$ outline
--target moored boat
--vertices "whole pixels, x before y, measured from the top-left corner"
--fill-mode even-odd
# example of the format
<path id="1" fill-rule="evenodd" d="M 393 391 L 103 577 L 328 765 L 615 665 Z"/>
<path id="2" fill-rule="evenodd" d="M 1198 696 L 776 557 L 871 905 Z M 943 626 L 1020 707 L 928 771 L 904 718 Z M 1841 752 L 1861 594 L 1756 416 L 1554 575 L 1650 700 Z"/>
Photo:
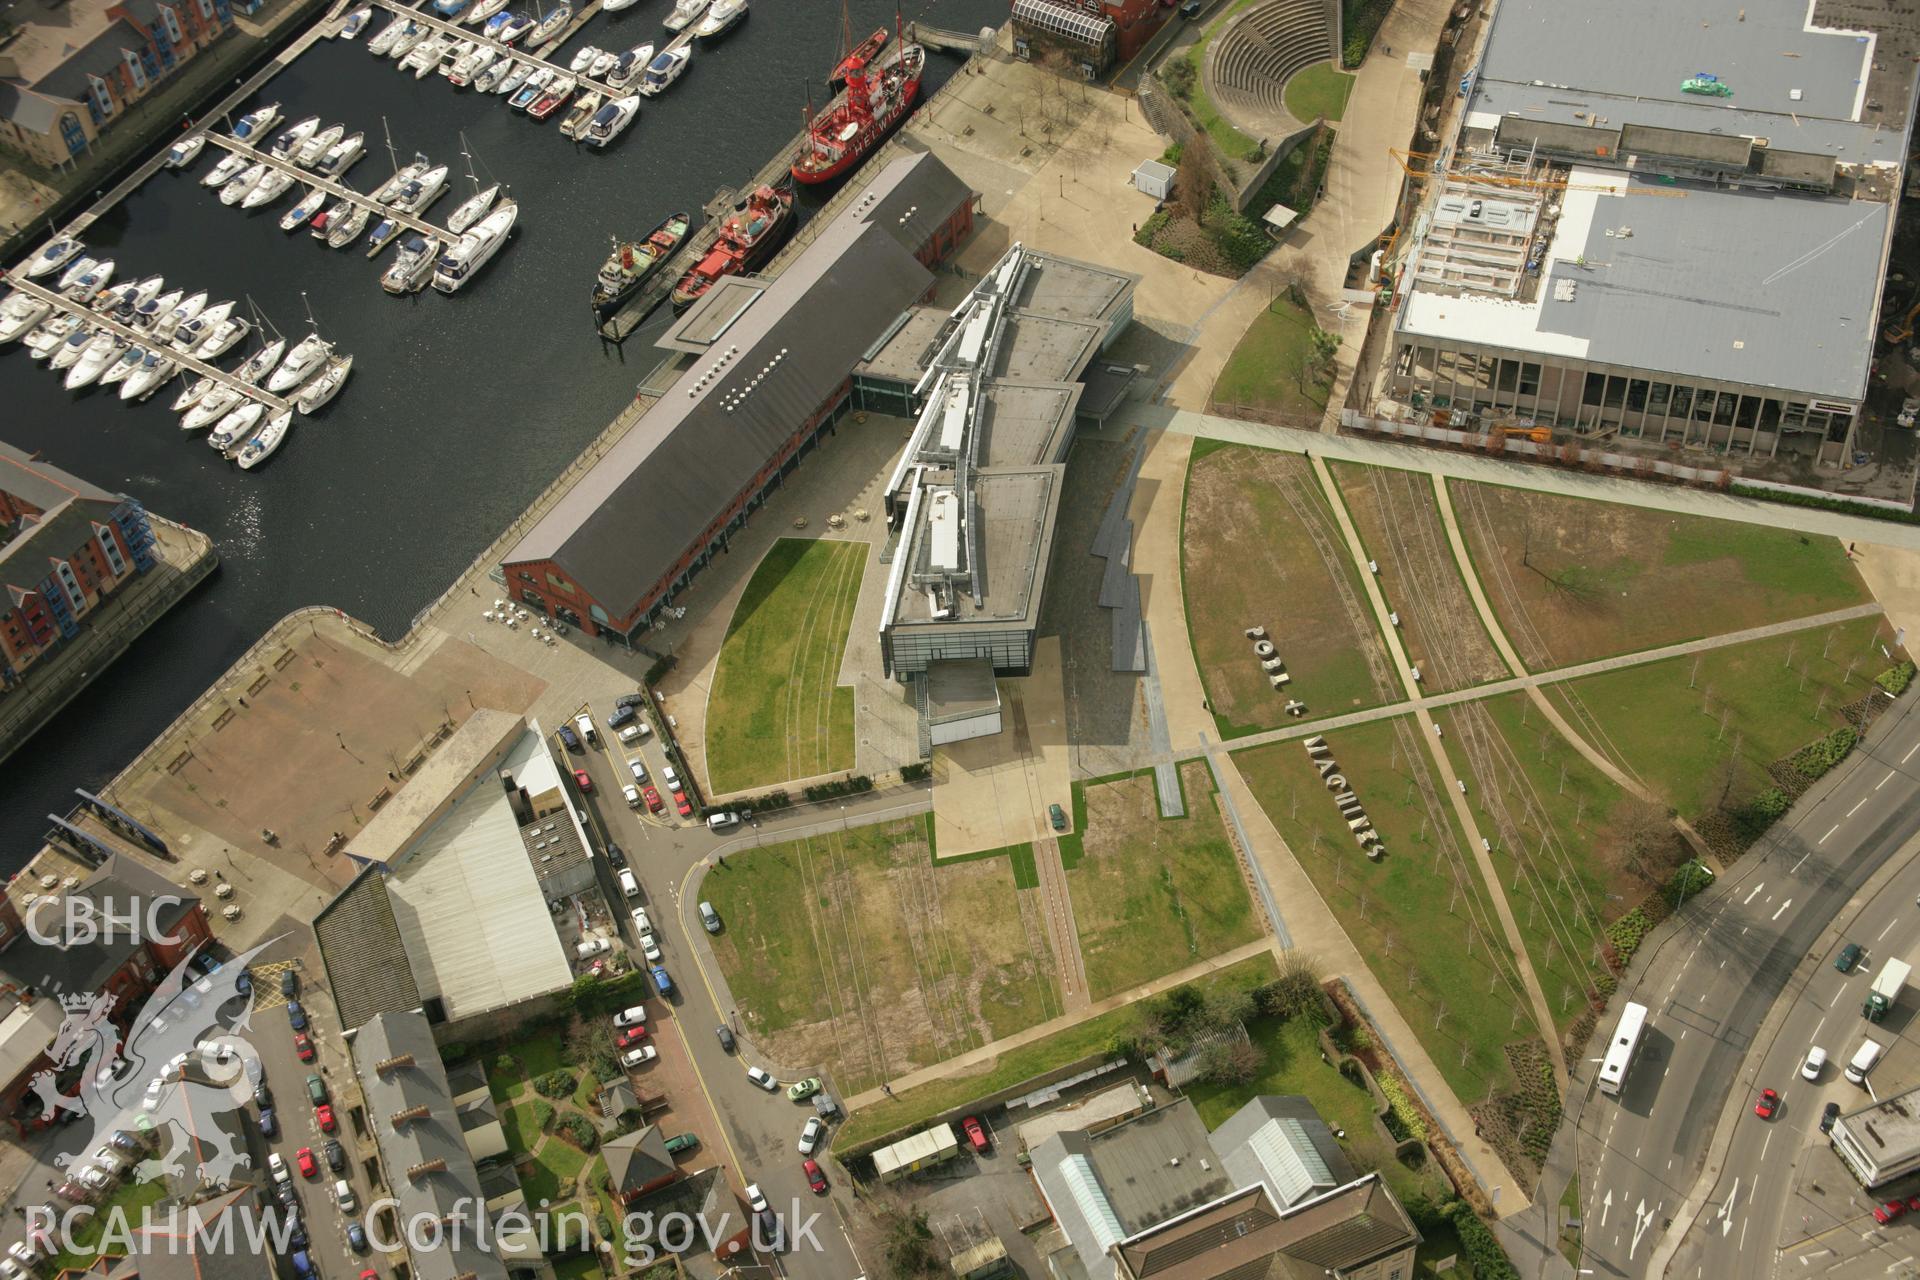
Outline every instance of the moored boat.
<path id="1" fill-rule="evenodd" d="M 122 401 L 135 402 L 143 400 L 158 391 L 172 375 L 178 364 L 176 359 L 159 351 L 144 352 L 139 365 L 129 373 L 121 385 L 119 397 Z"/>
<path id="2" fill-rule="evenodd" d="M 373 9 L 371 5 L 364 5 L 349 14 L 337 33 L 338 37 L 350 42 L 358 39 L 372 21 Z"/>
<path id="3" fill-rule="evenodd" d="M 178 303 L 156 321 L 153 330 L 153 336 L 157 341 L 169 342 L 181 327 L 196 319 L 206 307 L 209 297 L 209 292 L 202 290 Z"/>
<path id="4" fill-rule="evenodd" d="M 495 85 L 492 92 L 508 98 L 510 106 L 513 95 L 517 94 L 537 68 L 533 63 L 516 61 L 515 65 L 509 70 L 508 74 Z"/>
<path id="5" fill-rule="evenodd" d="M 201 178 L 202 185 L 209 188 L 223 188 L 226 183 L 238 175 L 249 163 L 248 156 L 238 151 L 225 154 L 208 173 Z"/>
<path id="6" fill-rule="evenodd" d="M 496 38 L 503 45 L 511 45 L 524 37 L 538 25 L 538 20 L 530 15 L 515 15 L 502 28 Z"/>
<path id="7" fill-rule="evenodd" d="M 332 146 L 314 167 L 315 174 L 330 179 L 337 179 L 365 153 L 364 133 L 356 132 Z"/>
<path id="8" fill-rule="evenodd" d="M 247 168 L 221 188 L 219 196 L 221 204 L 231 206 L 239 204 L 260 182 L 270 170 L 264 162 L 256 162 Z"/>
<path id="9" fill-rule="evenodd" d="M 67 390 L 79 389 L 95 382 L 120 358 L 129 345 L 115 334 L 104 330 L 91 337 L 81 350 L 79 355 L 67 368 L 64 384 Z"/>
<path id="10" fill-rule="evenodd" d="M 554 74 L 550 68 L 539 67 L 532 70 L 518 91 L 514 93 L 508 104 L 511 109 L 524 111 L 531 107 L 542 95 L 548 82 L 552 79 Z"/>
<path id="11" fill-rule="evenodd" d="M 169 150 L 165 164 L 169 168 L 178 169 L 187 167 L 199 156 L 205 145 L 205 134 L 195 134 L 174 144 Z"/>
<path id="12" fill-rule="evenodd" d="M 320 127 L 320 119 L 317 115 L 305 118 L 282 132 L 274 138 L 268 149 L 268 154 L 278 159 L 290 159 L 306 141 L 313 137 Z"/>
<path id="13" fill-rule="evenodd" d="M 100 375 L 98 381 L 101 386 L 111 386 L 123 383 L 141 364 L 149 354 L 144 348 L 137 346 L 127 346 L 108 366 Z"/>
<path id="14" fill-rule="evenodd" d="M 158 295 L 137 307 L 130 323 L 136 328 L 150 330 L 162 318 L 180 304 L 184 295 L 184 289 L 177 288 Z"/>
<path id="15" fill-rule="evenodd" d="M 685 308 L 704 294 L 718 279 L 751 271 L 769 259 L 790 229 L 795 194 L 791 188 L 761 185 L 726 217 L 715 241 L 703 257 L 684 274 L 671 295 L 676 310 Z"/>
<path id="16" fill-rule="evenodd" d="M 583 47 L 571 58 L 568 70 L 576 74 L 586 73 L 595 61 L 604 52 L 596 46 L 588 45 Z"/>
<path id="17" fill-rule="evenodd" d="M 624 92 L 640 78 L 654 57 L 655 47 L 651 42 L 638 45 L 620 54 L 613 67 L 609 69 L 606 79 L 608 86 L 617 91 Z"/>
<path id="18" fill-rule="evenodd" d="M 171 403 L 170 410 L 176 413 L 183 413 L 196 405 L 219 385 L 211 376 L 201 376 L 189 383 Z"/>
<path id="19" fill-rule="evenodd" d="M 484 69 L 474 76 L 471 85 L 475 92 L 481 94 L 491 93 L 512 71 L 516 64 L 514 59 L 504 54 L 495 59 Z"/>
<path id="20" fill-rule="evenodd" d="M 247 398 L 237 407 L 232 409 L 221 418 L 208 437 L 208 446 L 225 453 L 234 448 L 254 429 L 265 414 L 267 407 L 264 402 Z"/>
<path id="21" fill-rule="evenodd" d="M 50 317 L 29 333 L 23 341 L 31 359 L 37 361 L 47 359 L 65 344 L 74 333 L 81 330 L 83 319 L 79 313 L 68 312 Z"/>
<path id="22" fill-rule="evenodd" d="M 434 264 L 442 248 L 441 241 L 414 233 L 409 233 L 401 242 L 394 260 L 382 275 L 381 284 L 386 292 L 398 296 L 416 292 L 426 284 L 432 275 Z"/>
<path id="23" fill-rule="evenodd" d="M 636 94 L 615 99 L 603 105 L 590 121 L 581 135 L 588 145 L 598 148 L 605 148 L 626 129 L 637 115 L 641 98 Z"/>
<path id="24" fill-rule="evenodd" d="M 338 217 L 330 217 L 327 227 L 326 242 L 330 248 L 341 249 L 352 243 L 365 228 L 371 214 L 369 207 L 363 204 L 351 203 L 348 209 Z"/>
<path id="25" fill-rule="evenodd" d="M 434 0 L 433 9 L 440 17 L 451 20 L 455 18 L 468 4 L 470 0 Z"/>
<path id="26" fill-rule="evenodd" d="M 343 124 L 336 123 L 318 131 L 299 146 L 291 158 L 292 163 L 301 168 L 312 168 L 345 136 L 345 128 Z"/>
<path id="27" fill-rule="evenodd" d="M 59 293 L 73 301 L 85 302 L 107 288 L 115 271 L 115 261 L 110 258 L 96 259 L 83 257 L 59 279 Z"/>
<path id="28" fill-rule="evenodd" d="M 383 55 L 398 63 L 404 60 L 416 46 L 426 39 L 431 33 L 431 29 L 409 18 L 393 42 L 388 46 Z"/>
<path id="29" fill-rule="evenodd" d="M 506 9 L 508 0 L 479 0 L 459 19 L 464 24 L 483 27 Z M 490 38 L 494 32 L 487 32 Z"/>
<path id="30" fill-rule="evenodd" d="M 617 242 L 595 280 L 591 299 L 597 319 L 605 319 L 616 311 L 657 273 L 684 241 L 691 225 L 691 216 L 681 211 L 670 215 L 640 242 Z"/>
<path id="31" fill-rule="evenodd" d="M 573 10 L 570 3 L 562 3 L 539 19 L 526 36 L 528 45 L 536 48 L 557 35 L 573 18 Z"/>
<path id="32" fill-rule="evenodd" d="M 673 10 L 663 21 L 663 25 L 670 31 L 678 32 L 685 29 L 701 17 L 707 10 L 710 0 L 676 0 Z"/>
<path id="33" fill-rule="evenodd" d="M 602 106 L 603 96 L 601 91 L 590 89 L 575 100 L 569 108 L 559 128 L 563 136 L 577 140 L 583 139 L 585 129 Z"/>
<path id="34" fill-rule="evenodd" d="M 309 223 L 323 209 L 327 193 L 320 186 L 309 186 L 298 202 L 281 218 L 279 225 L 284 232 L 292 232 Z"/>
<path id="35" fill-rule="evenodd" d="M 310 415 L 329 402 L 339 393 L 351 371 L 354 356 L 334 357 L 323 372 L 299 391 L 294 398 L 295 405 L 301 413 Z"/>
<path id="36" fill-rule="evenodd" d="M 77 325 L 49 353 L 49 367 L 55 371 L 69 370 L 85 353 L 95 338 L 103 335 L 104 331 L 97 332 L 90 328 Z"/>
<path id="37" fill-rule="evenodd" d="M 281 363 L 268 378 L 265 385 L 268 391 L 277 394 L 288 392 L 304 383 L 320 369 L 332 353 L 332 345 L 314 331 L 289 350 Z"/>
<path id="38" fill-rule="evenodd" d="M 672 85 L 684 71 L 690 61 L 692 46 L 683 39 L 658 52 L 647 67 L 639 92 L 647 97 L 656 96 Z"/>
<path id="39" fill-rule="evenodd" d="M 562 75 L 549 83 L 540 96 L 528 109 L 528 114 L 534 118 L 544 120 L 560 109 L 572 96 L 576 87 L 576 79 L 570 75 Z"/>
<path id="40" fill-rule="evenodd" d="M 398 196 L 408 183 L 418 178 L 431 167 L 431 162 L 424 154 L 416 153 L 415 159 L 396 171 L 392 176 L 373 191 L 370 198 L 374 203 L 381 204 L 389 203 Z"/>
<path id="41" fill-rule="evenodd" d="M 444 294 L 456 292 L 470 282 L 474 276 L 505 244 L 517 219 L 517 203 L 505 201 L 472 230 L 462 235 L 458 243 L 441 254 L 435 265 L 433 287 Z"/>
<path id="42" fill-rule="evenodd" d="M 23 339 L 52 312 L 52 303 L 24 292 L 15 291 L 0 306 L 0 342 Z"/>
<path id="43" fill-rule="evenodd" d="M 77 238 L 62 236 L 50 242 L 33 255 L 22 270 L 27 279 L 34 279 L 59 269 L 75 258 L 81 255 L 85 247 Z"/>
<path id="44" fill-rule="evenodd" d="M 264 207 L 278 199 L 295 183 L 294 174 L 282 169 L 271 169 L 241 201 L 241 208 L 249 210 Z"/>
<path id="45" fill-rule="evenodd" d="M 262 463 L 278 449 L 289 432 L 292 419 L 292 410 L 285 410 L 274 417 L 242 446 L 236 456 L 238 466 L 242 469 L 251 469 Z"/>
<path id="46" fill-rule="evenodd" d="M 257 109 L 241 117 L 233 126 L 231 131 L 234 138 L 256 144 L 281 118 L 280 104 L 276 102 Z"/>
<path id="47" fill-rule="evenodd" d="M 705 14 L 694 28 L 695 37 L 706 39 L 715 38 L 727 32 L 748 15 L 748 0 L 712 0 Z"/>
<path id="48" fill-rule="evenodd" d="M 488 69 L 499 55 L 495 49 L 485 46 L 477 48 L 455 65 L 448 75 L 449 82 L 458 87 L 463 87 L 473 84 L 479 76 Z"/>
<path id="49" fill-rule="evenodd" d="M 463 232 L 476 223 L 490 211 L 501 190 L 500 184 L 496 183 L 475 193 L 454 210 L 447 218 L 447 229 L 457 234 Z"/>
<path id="50" fill-rule="evenodd" d="M 369 234 L 365 256 L 370 259 L 376 257 L 404 228 L 392 215 L 381 219 Z"/>
<path id="51" fill-rule="evenodd" d="M 375 56 L 386 56 L 411 23 L 410 19 L 404 20 L 397 16 L 381 31 L 370 39 L 367 47 L 369 53 Z"/>
<path id="52" fill-rule="evenodd" d="M 855 61 L 864 66 L 872 64 L 882 51 L 893 33 L 883 26 L 878 28 L 857 46 L 847 52 L 829 74 L 827 82 L 829 89 L 838 89 L 845 81 Z"/>
<path id="53" fill-rule="evenodd" d="M 925 50 L 917 43 L 897 45 L 893 56 L 877 69 L 853 57 L 841 64 L 847 73 L 845 91 L 828 109 L 808 122 L 801 149 L 789 168 L 797 182 L 815 184 L 832 181 L 854 169 L 911 113 L 918 96 L 925 63 Z"/>
<path id="54" fill-rule="evenodd" d="M 445 191 L 448 173 L 448 166 L 440 165 L 432 168 L 404 186 L 400 192 L 389 202 L 392 208 L 402 213 L 418 216 Z"/>
<path id="55" fill-rule="evenodd" d="M 231 316 L 221 320 L 211 327 L 192 352 L 194 358 L 204 362 L 219 358 L 248 336 L 252 328 L 251 322 L 243 317 Z"/>

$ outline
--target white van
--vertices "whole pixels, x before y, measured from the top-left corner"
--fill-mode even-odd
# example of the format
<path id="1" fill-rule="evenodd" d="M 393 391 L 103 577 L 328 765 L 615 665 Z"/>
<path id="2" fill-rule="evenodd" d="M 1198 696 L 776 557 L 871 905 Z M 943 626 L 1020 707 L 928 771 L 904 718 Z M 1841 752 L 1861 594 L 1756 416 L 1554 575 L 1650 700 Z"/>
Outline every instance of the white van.
<path id="1" fill-rule="evenodd" d="M 598 747 L 600 738 L 590 717 L 584 714 L 577 717 L 575 721 L 575 730 L 584 745 Z"/>
<path id="2" fill-rule="evenodd" d="M 640 896 L 640 887 L 634 874 L 630 869 L 622 868 L 618 874 L 619 884 L 625 896 L 630 899 Z"/>
<path id="3" fill-rule="evenodd" d="M 1847 1080 L 1857 1085 L 1864 1085 L 1867 1074 L 1871 1071 L 1884 1052 L 1884 1045 L 1868 1038 L 1855 1053 L 1845 1069 L 1844 1073 Z"/>
<path id="4" fill-rule="evenodd" d="M 639 810 L 642 806 L 642 801 L 637 787 L 631 784 L 623 786 L 623 796 L 630 809 Z"/>

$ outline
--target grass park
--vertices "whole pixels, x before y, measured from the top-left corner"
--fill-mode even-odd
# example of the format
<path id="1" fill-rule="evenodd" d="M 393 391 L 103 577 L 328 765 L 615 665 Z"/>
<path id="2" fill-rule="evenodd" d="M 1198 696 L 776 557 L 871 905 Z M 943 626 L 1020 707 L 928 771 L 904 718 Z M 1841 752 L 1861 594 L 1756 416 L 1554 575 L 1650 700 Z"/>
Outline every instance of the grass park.
<path id="1" fill-rule="evenodd" d="M 1309 309 L 1285 294 L 1279 294 L 1255 317 L 1218 374 L 1210 398 L 1221 406 L 1254 409 L 1265 415 L 1302 415 L 1317 419 L 1325 410 L 1333 382 L 1334 363 L 1317 357 L 1315 334 L 1321 330 Z"/>
<path id="2" fill-rule="evenodd" d="M 1077 857 L 1064 842 L 1063 857 L 1090 997 L 1098 1000 L 1164 976 L 1259 937 L 1261 930 L 1235 853 L 1216 804 L 1210 775 L 1204 763 L 1190 761 L 1180 769 L 1188 816 L 1161 818 L 1152 773 L 1086 786 L 1076 800 Z"/>
<path id="3" fill-rule="evenodd" d="M 1458 1096 L 1469 1104 L 1508 1087 L 1513 1079 L 1503 1047 L 1536 1035 L 1522 983 L 1474 859 L 1469 855 L 1412 717 L 1395 717 L 1327 734 L 1334 758 L 1388 850 L 1380 863 L 1367 860 L 1301 744 L 1286 742 L 1239 751 L 1234 760 L 1257 800 Z"/>
<path id="4" fill-rule="evenodd" d="M 1339 70 L 1330 62 L 1311 65 L 1290 77 L 1283 88 L 1286 110 L 1302 123 L 1310 123 L 1323 116 L 1329 123 L 1337 123 L 1342 119 L 1355 78 L 1352 74 Z"/>
<path id="5" fill-rule="evenodd" d="M 831 1070 L 841 1090 L 852 1095 L 911 1069 L 941 1061 L 1064 1012 L 1036 895 L 1019 892 L 1013 857 L 1001 855 L 932 862 L 926 817 L 914 817 L 772 845 L 731 857 L 703 882 L 703 893 L 727 923 L 713 948 L 752 1035 L 776 1062 L 819 1062 Z"/>
<path id="6" fill-rule="evenodd" d="M 784 538 L 776 541 L 754 572 L 735 611 L 721 648 L 706 716 L 705 740 L 709 787 L 717 795 L 852 769 L 854 761 L 853 690 L 836 684 L 870 546 L 860 541 Z"/>
<path id="7" fill-rule="evenodd" d="M 1305 720 L 1371 707 L 1399 696 L 1388 655 L 1365 598 L 1364 588 L 1309 463 L 1300 456 L 1213 441 L 1196 441 L 1189 469 L 1183 506 L 1182 583 L 1192 645 L 1216 726 L 1225 739 L 1297 721 L 1283 710 L 1290 696 L 1306 703 Z M 1284 692 L 1273 689 L 1244 630 L 1263 625 L 1293 680 Z"/>
<path id="8" fill-rule="evenodd" d="M 1457 517 L 1483 588 L 1512 645 L 1532 670 L 1544 670 L 1867 603 L 1871 596 L 1836 539 L 1760 524 L 1717 520 L 1458 480 L 1448 482 Z"/>

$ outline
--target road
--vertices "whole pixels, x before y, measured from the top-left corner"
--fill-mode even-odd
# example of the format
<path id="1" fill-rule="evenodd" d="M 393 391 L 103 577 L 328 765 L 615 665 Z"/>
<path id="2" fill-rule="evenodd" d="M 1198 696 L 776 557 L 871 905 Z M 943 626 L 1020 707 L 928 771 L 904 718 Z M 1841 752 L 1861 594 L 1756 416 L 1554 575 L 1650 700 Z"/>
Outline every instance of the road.
<path id="1" fill-rule="evenodd" d="M 805 1280 L 851 1280 L 866 1273 L 828 1200 L 851 1207 L 850 1189 L 832 1177 L 828 1199 L 809 1193 L 796 1144 L 812 1106 L 754 1086 L 744 1074 L 750 1065 L 766 1066 L 783 1084 L 821 1072 L 816 1065 L 769 1062 L 742 1036 L 734 1053 L 724 1051 L 714 1030 L 724 1022 L 738 1028 L 737 1010 L 722 1006 L 724 987 L 701 956 L 706 953 L 693 882 L 728 854 L 828 826 L 868 823 L 928 809 L 928 791 L 875 793 L 820 808 L 807 807 L 716 835 L 698 819 L 678 819 L 664 787 L 665 812 L 661 816 L 628 808 L 620 788 L 634 781 L 628 761 L 638 755 L 657 784 L 665 754 L 654 737 L 623 745 L 601 730 L 599 743 L 568 759 L 573 768 L 585 768 L 594 785 L 584 808 L 603 848 L 609 840 L 619 845 L 642 887 L 642 897 L 676 989 L 670 1012 L 680 1023 L 696 1075 L 724 1132 L 728 1149 L 718 1156 L 733 1168 L 735 1189 L 756 1182 L 783 1216 L 789 1236 L 814 1213 L 811 1235 L 818 1249 L 801 1239 L 777 1260 L 784 1273 Z M 610 903 L 624 900 L 605 860 L 596 859 Z M 621 926 L 635 963 L 644 965 L 630 917 Z"/>
<path id="2" fill-rule="evenodd" d="M 1647 1038 L 1617 1100 L 1590 1092 L 1577 1115 L 1586 1254 L 1580 1265 L 1597 1274 L 1631 1276 L 1661 1271 L 1674 1276 L 1769 1276 L 1792 1185 L 1789 1159 L 1816 1130 L 1821 1107 L 1830 1098 L 1849 1108 L 1863 1096 L 1835 1078 L 1864 1035 L 1857 1008 L 1865 993 L 1878 939 L 1902 919 L 1913 920 L 1920 868 L 1907 845 L 1920 830 L 1920 699 L 1908 698 L 1882 717 L 1850 759 L 1812 788 L 1779 824 L 1713 888 L 1681 909 L 1679 922 L 1624 996 L 1650 1008 Z M 1832 924 L 1870 948 L 1866 969 L 1844 977 L 1831 968 Z M 1801 1081 L 1796 1071 L 1810 1044 L 1819 1042 L 1834 1060 L 1818 1084 Z M 1850 906 L 1863 884 L 1898 855 L 1891 885 L 1862 907 Z M 1752 1113 L 1761 1086 L 1781 1091 L 1785 1108 L 1772 1124 Z M 1782 995 L 1793 1003 L 1756 1052 L 1756 1037 Z M 1589 1083 L 1595 1071 L 1589 1061 L 1578 1076 Z"/>

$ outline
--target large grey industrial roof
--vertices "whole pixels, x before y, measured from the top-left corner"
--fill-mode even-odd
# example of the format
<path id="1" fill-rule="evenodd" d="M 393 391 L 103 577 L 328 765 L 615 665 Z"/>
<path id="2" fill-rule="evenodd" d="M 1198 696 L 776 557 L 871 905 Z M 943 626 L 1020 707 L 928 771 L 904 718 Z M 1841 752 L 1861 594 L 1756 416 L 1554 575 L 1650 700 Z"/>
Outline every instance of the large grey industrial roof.
<path id="1" fill-rule="evenodd" d="M 1470 297 L 1416 286 L 1409 299 L 1403 331 L 1665 373 L 1859 401 L 1865 394 L 1882 257 L 1892 209 L 1884 203 L 1688 186 L 1685 199 L 1568 192 L 1548 271 L 1534 304 Z M 1573 213 L 1592 202 L 1583 237 Z"/>
<path id="2" fill-rule="evenodd" d="M 1655 0 L 1502 0 L 1478 65 L 1473 112 L 1522 113 L 1529 119 L 1577 123 L 1575 112 L 1595 113 L 1609 126 L 1629 124 L 1766 137 L 1773 148 L 1837 153 L 1844 162 L 1902 162 L 1913 78 L 1911 18 L 1898 14 L 1890 0 L 1861 0 L 1847 14 L 1822 20 L 1869 22 L 1876 33 L 1808 27 L 1809 6 L 1800 0 L 1698 0 L 1681 7 Z M 1682 82 L 1703 72 L 1717 77 L 1734 92 L 1725 98 L 1683 93 Z"/>
<path id="3" fill-rule="evenodd" d="M 696 360 L 668 392 L 505 557 L 506 564 L 552 559 L 618 618 L 644 599 L 793 433 L 833 393 L 879 334 L 928 289 L 934 277 L 885 229 L 848 214 L 839 218 L 797 257 L 726 333 L 726 347 L 738 352 L 720 374 L 700 382 L 720 354 Z M 939 164 L 925 156 L 897 163 Z"/>
<path id="4" fill-rule="evenodd" d="M 1081 384 L 1068 382 L 1023 382 L 997 378 L 985 384 L 976 420 L 978 443 L 975 461 L 978 467 L 1028 466 L 1064 460 L 1070 440 L 1074 414 L 1081 392 Z"/>
<path id="5" fill-rule="evenodd" d="M 953 617 L 933 620 L 926 595 L 903 581 L 895 618 L 896 625 L 939 629 L 954 627 L 970 629 L 984 623 L 1030 624 L 1037 619 L 1057 516 L 1064 466 L 1055 464 L 1021 468 L 998 468 L 973 472 L 973 491 L 978 503 L 973 515 L 982 600 L 976 607 L 972 593 L 963 587 L 955 592 Z M 908 555 L 914 568 L 924 567 L 929 550 L 927 512 L 924 503 L 916 527 L 905 534 L 898 554 Z"/>
<path id="6" fill-rule="evenodd" d="M 74 498 L 89 498 L 117 504 L 120 499 L 98 486 L 47 463 L 20 449 L 0 441 L 0 490 L 14 495 L 43 510 L 48 510 Z"/>
<path id="7" fill-rule="evenodd" d="M 344 1030 L 352 1030 L 379 1014 L 402 1012 L 418 1008 L 422 1002 L 393 909 L 382 868 L 369 864 L 315 916 L 314 929 L 337 1013 Z"/>

